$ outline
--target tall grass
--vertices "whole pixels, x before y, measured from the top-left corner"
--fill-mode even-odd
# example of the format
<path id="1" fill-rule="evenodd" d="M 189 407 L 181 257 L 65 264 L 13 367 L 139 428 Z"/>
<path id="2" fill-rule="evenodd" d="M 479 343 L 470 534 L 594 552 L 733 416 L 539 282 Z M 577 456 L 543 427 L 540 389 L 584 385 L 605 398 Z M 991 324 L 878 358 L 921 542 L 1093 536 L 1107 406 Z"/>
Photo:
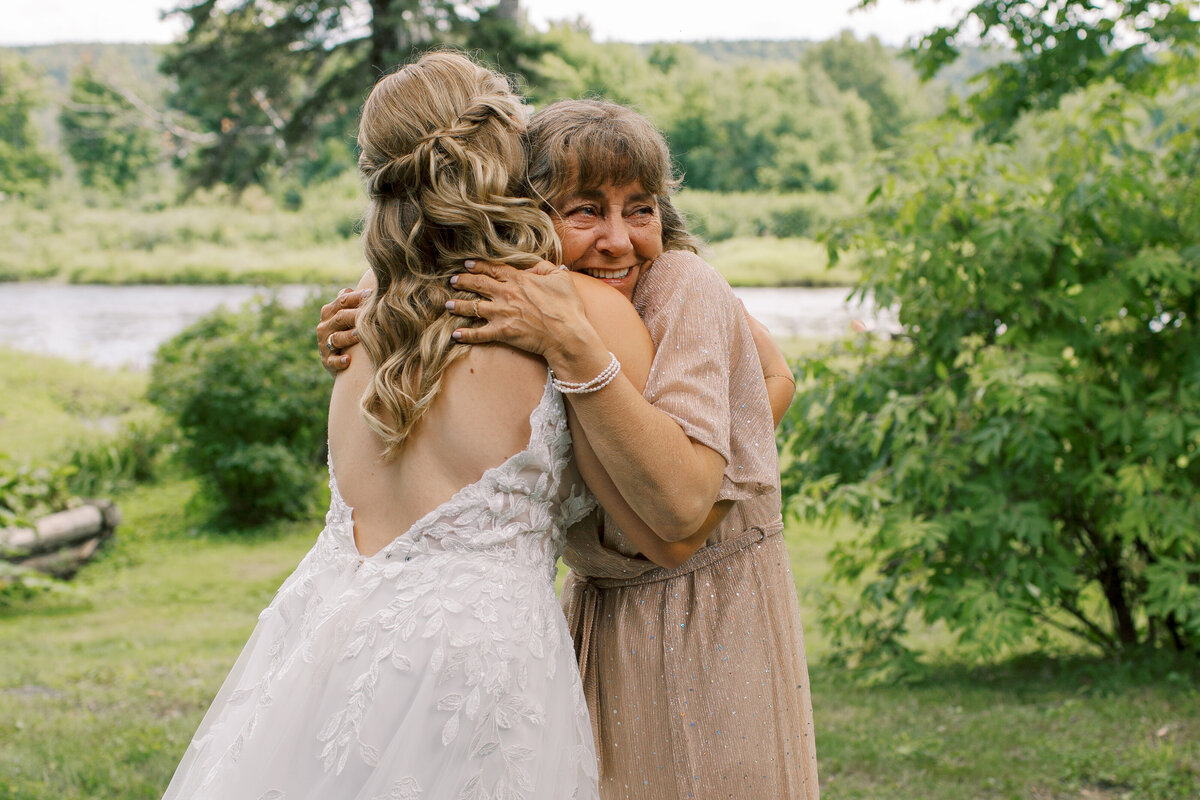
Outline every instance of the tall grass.
<path id="1" fill-rule="evenodd" d="M 171 205 L 154 198 L 118 201 L 96 193 L 67 197 L 49 194 L 30 200 L 0 201 L 0 230 L 6 231 L 5 247 L 0 248 L 0 281 L 33 280 L 110 284 L 352 284 L 365 268 L 357 235 L 364 201 L 355 176 L 346 174 L 332 181 L 274 198 L 255 186 L 238 198 L 220 194 L 202 194 L 182 205 Z M 825 254 L 810 240 L 817 230 L 849 212 L 851 202 L 835 195 L 758 193 L 721 194 L 687 190 L 678 197 L 694 231 L 713 243 L 711 259 L 734 285 L 847 285 L 853 278 L 852 270 L 825 271 Z"/>
<path id="2" fill-rule="evenodd" d="M 0 280 L 46 279 L 77 283 L 133 284 L 138 283 L 217 284 L 342 283 L 361 274 L 361 252 L 357 239 L 358 223 L 364 204 L 356 181 L 346 178 L 310 189 L 299 208 L 292 211 L 255 187 L 236 199 L 218 195 L 200 196 L 184 205 L 106 206 L 50 197 L 37 203 L 14 201 L 0 203 L 0 227 L 10 232 L 6 248 L 0 249 Z"/>

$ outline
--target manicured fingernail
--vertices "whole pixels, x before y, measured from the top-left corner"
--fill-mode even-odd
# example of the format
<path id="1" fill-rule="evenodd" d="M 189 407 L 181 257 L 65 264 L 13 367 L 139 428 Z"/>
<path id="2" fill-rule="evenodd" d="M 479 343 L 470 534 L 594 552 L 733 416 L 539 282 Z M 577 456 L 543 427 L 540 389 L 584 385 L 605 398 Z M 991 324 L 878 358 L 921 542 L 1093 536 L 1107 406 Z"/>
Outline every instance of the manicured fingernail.
<path id="1" fill-rule="evenodd" d="M 350 360 L 349 356 L 342 356 L 340 359 L 340 363 L 344 366 L 348 366 Z"/>
<path id="2" fill-rule="evenodd" d="M 467 259 L 464 263 L 465 268 L 469 270 L 473 270 L 476 264 L 476 261 L 472 259 Z"/>
<path id="3" fill-rule="evenodd" d="M 458 281 L 458 275 L 455 275 L 451 276 L 450 281 L 451 285 L 456 285 Z"/>
<path id="4" fill-rule="evenodd" d="M 365 289 L 362 295 L 362 298 L 365 299 L 369 297 L 373 294 L 373 289 Z"/>
<path id="5" fill-rule="evenodd" d="M 455 330 L 452 334 L 452 338 L 456 340 L 461 340 L 462 336 L 462 332 L 459 330 Z"/>
<path id="6" fill-rule="evenodd" d="M 452 301 L 446 301 L 445 304 L 445 308 L 452 311 L 454 308 L 455 301 L 451 300 Z"/>

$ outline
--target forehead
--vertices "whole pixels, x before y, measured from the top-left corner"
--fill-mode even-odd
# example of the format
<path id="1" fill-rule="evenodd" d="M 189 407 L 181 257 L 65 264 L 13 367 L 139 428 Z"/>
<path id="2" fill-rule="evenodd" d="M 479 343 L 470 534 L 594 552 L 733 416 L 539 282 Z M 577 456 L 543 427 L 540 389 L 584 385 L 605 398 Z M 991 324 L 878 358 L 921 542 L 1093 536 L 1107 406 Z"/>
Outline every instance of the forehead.
<path id="1" fill-rule="evenodd" d="M 633 201 L 640 202 L 655 201 L 656 197 L 653 193 L 646 190 L 640 183 L 632 182 L 623 184 L 608 183 L 593 187 L 578 187 L 567 195 L 568 198 L 598 201 L 619 202 L 628 202 Z"/>

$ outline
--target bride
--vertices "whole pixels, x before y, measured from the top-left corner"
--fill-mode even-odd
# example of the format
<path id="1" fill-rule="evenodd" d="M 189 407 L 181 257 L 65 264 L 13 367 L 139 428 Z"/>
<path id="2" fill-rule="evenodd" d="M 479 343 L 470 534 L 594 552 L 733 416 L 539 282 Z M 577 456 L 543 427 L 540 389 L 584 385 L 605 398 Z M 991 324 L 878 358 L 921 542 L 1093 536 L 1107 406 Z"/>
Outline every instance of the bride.
<path id="1" fill-rule="evenodd" d="M 373 290 L 358 324 L 363 354 L 336 378 L 329 414 L 331 504 L 324 531 L 266 610 L 190 745 L 164 797 L 226 800 L 515 798 L 542 800 L 596 797 L 596 759 L 579 674 L 553 583 L 564 530 L 594 507 L 574 468 L 561 391 L 596 391 L 611 381 L 632 380 L 640 392 L 653 355 L 648 336 L 629 303 L 596 280 L 576 277 L 585 312 L 614 358 L 602 376 L 553 375 L 541 358 L 501 345 L 463 346 L 451 338 L 462 319 L 445 313 L 447 300 L 472 301 L 447 282 L 470 259 L 498 260 L 523 269 L 559 256 L 552 223 L 535 204 L 515 196 L 525 168 L 523 107 L 504 79 L 458 54 L 440 51 L 380 80 L 364 104 L 358 140 L 369 203 L 362 236 L 370 269 L 358 287 Z"/>

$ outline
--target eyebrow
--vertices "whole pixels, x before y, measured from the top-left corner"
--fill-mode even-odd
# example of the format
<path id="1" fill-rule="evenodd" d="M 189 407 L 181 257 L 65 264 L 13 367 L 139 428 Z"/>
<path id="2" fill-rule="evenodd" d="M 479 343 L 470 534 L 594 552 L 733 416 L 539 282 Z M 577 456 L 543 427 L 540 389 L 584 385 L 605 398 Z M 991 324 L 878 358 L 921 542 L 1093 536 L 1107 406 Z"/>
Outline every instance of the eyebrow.
<path id="1" fill-rule="evenodd" d="M 605 198 L 604 194 L 598 189 L 592 189 L 575 192 L 567 195 L 566 200 L 570 200 L 577 199 L 591 201 L 603 201 Z M 626 202 L 647 202 L 656 199 L 655 194 L 648 192 L 643 192 L 627 197 Z"/>

